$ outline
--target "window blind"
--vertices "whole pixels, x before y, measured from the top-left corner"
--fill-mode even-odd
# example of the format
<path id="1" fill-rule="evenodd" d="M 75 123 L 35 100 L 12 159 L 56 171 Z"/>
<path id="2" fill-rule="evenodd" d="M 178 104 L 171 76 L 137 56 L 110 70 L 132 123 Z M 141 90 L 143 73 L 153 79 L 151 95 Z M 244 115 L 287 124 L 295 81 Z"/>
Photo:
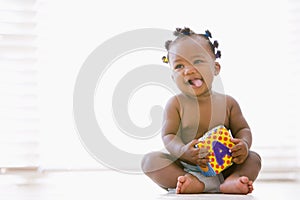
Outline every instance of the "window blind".
<path id="1" fill-rule="evenodd" d="M 245 95 L 255 89 L 255 95 L 248 99 L 242 96 L 240 102 L 254 133 L 254 140 L 253 149 L 261 154 L 263 161 L 263 166 L 261 178 L 295 179 L 299 158 L 295 152 L 300 153 L 297 143 L 297 136 L 295 128 L 298 122 L 297 105 L 300 99 L 296 96 L 298 91 L 299 69 L 297 65 L 299 61 L 299 40 L 297 36 L 299 32 L 299 4 L 297 0 L 283 1 L 248 1 L 246 6 L 236 1 L 240 11 L 233 17 L 226 14 L 227 10 L 220 9 L 217 16 L 223 16 L 225 20 L 216 20 L 208 27 L 221 28 L 224 39 L 224 48 L 232 46 L 230 42 L 239 41 L 249 42 L 243 47 L 239 42 L 237 48 L 224 50 L 227 54 L 227 59 L 230 55 L 234 59 L 242 58 L 241 63 L 248 66 L 241 68 L 236 66 L 232 72 L 228 66 L 221 74 L 226 75 L 226 71 L 230 74 L 229 78 L 223 80 L 230 80 L 238 69 L 248 70 L 249 74 L 241 79 L 256 76 L 262 85 L 252 85 L 252 78 L 248 81 L 249 85 L 243 81 L 249 90 L 237 87 L 238 77 L 234 77 L 232 86 L 237 90 L 232 93 Z M 43 9 L 43 16 L 39 17 L 40 32 L 39 37 L 40 53 L 39 61 L 42 67 L 39 72 L 41 89 L 38 96 L 41 100 L 40 109 L 40 118 L 43 124 L 42 128 L 42 162 L 43 168 L 49 169 L 99 169 L 99 166 L 83 148 L 74 129 L 74 125 L 72 113 L 72 93 L 78 71 L 90 52 L 107 39 L 121 32 L 145 26 L 145 22 L 138 25 L 124 23 L 124 27 L 115 25 L 120 23 L 116 18 L 111 17 L 112 22 L 104 19 L 111 15 L 110 9 L 116 9 L 114 3 L 103 5 L 90 1 L 53 0 L 45 2 Z M 157 21 L 153 20 L 152 26 L 171 29 L 181 25 L 175 24 L 182 16 L 174 16 L 174 24 L 160 20 L 164 17 L 157 15 Z M 27 48 L 27 53 L 31 52 L 31 57 L 18 62 L 32 70 L 36 70 L 34 54 L 37 50 L 33 43 L 30 52 Z M 133 22 L 138 14 L 141 18 L 148 16 L 136 13 L 120 10 L 125 22 Z M 17 2 L 34 11 L 34 5 L 36 1 L 28 1 L 7 0 L 7 2 Z M 31 86 L 31 94 L 26 94 L 32 104 L 35 105 L 37 94 L 33 85 Z M 35 138 L 39 138 L 39 130 L 32 126 L 22 130 L 28 130 L 26 134 L 33 134 Z M 36 37 L 35 32 L 27 33 L 25 41 L 35 43 Z M 190 25 L 196 29 L 206 28 L 207 24 L 200 26 L 198 20 L 194 21 L 190 20 Z M 194 15 L 189 19 L 196 19 L 205 18 L 205 11 L 196 15 L 191 11 L 187 16 Z M 232 22 L 239 17 L 235 17 L 239 15 L 244 23 L 238 26 Z M 266 49 L 261 52 L 262 57 L 255 57 L 255 52 L 262 49 L 260 45 Z M 283 80 L 278 88 L 274 86 L 273 82 L 277 82 L 279 78 Z M 286 96 L 277 96 L 278 90 L 285 92 Z M 31 15 L 27 21 L 33 22 L 35 15 Z M 235 59 L 229 65 L 240 65 Z M 256 105 L 257 96 L 264 97 Z M 64 9 L 57 8 L 68 7 L 67 15 Z M 222 61 L 226 65 L 226 55 Z M 228 92 L 231 84 L 226 84 Z M 244 55 L 249 56 L 246 63 Z M 245 105 L 253 106 L 247 110 Z M 32 23 L 27 26 L 34 29 Z M 251 52 L 251 44 L 255 44 Z M 78 15 L 78 9 L 83 14 Z M 254 16 L 253 10 L 258 10 Z M 279 41 L 279 46 L 273 47 Z M 264 14 L 268 8 L 268 15 Z M 238 33 L 233 34 L 232 29 Z M 104 32 L 103 27 L 108 27 Z M 240 47 L 243 51 L 237 51 Z M 33 76 L 31 80 L 35 80 L 34 74 Z M 273 95 L 276 97 L 273 102 Z M 175 6 L 175 10 L 180 8 Z"/>
<path id="2" fill-rule="evenodd" d="M 37 103 L 38 98 L 37 89 L 37 46 L 36 41 L 37 37 L 35 30 L 37 23 L 37 12 L 36 8 L 37 0 L 2 0 L 0 3 L 0 125 L 0 161 L 1 173 L 9 171 L 7 170 L 25 169 L 36 170 L 39 165 L 39 117 Z"/>
<path id="3" fill-rule="evenodd" d="M 297 94 L 299 91 L 299 86 L 298 82 L 300 77 L 299 63 L 300 41 L 299 37 L 300 31 L 300 2 L 296 0 L 288 0 L 281 9 L 283 17 L 287 18 L 286 27 L 279 26 L 279 29 L 284 29 L 284 33 L 279 40 L 285 41 L 287 45 L 285 49 L 280 46 L 276 46 L 276 40 L 274 44 L 279 51 L 283 52 L 287 52 L 285 57 L 279 58 L 279 59 L 284 61 L 284 66 L 281 66 L 282 75 L 285 81 L 286 88 L 284 88 L 284 94 L 276 93 L 279 95 L 284 95 L 284 101 L 273 111 L 275 116 L 277 116 L 285 125 L 277 124 L 270 124 L 272 128 L 268 130 L 269 139 L 263 141 L 264 145 L 258 145 L 257 148 L 260 152 L 263 158 L 263 164 L 261 176 L 262 179 L 282 179 L 295 180 L 298 178 L 298 174 L 300 167 L 299 163 L 300 157 L 299 158 L 300 149 L 296 142 L 300 140 L 297 125 L 299 122 L 299 95 Z M 275 130 L 278 126 L 284 127 L 281 130 Z M 280 112 L 281 109 L 285 110 L 284 112 Z"/>

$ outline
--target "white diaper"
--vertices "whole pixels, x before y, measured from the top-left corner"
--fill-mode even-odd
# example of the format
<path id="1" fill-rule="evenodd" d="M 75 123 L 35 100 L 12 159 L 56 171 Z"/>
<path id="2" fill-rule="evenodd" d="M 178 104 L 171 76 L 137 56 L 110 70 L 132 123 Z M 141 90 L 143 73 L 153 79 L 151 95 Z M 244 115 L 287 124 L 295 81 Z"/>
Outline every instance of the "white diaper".
<path id="1" fill-rule="evenodd" d="M 214 176 L 207 177 L 202 174 L 197 166 L 186 163 L 181 161 L 181 163 L 184 167 L 184 170 L 189 173 L 193 175 L 199 179 L 200 181 L 204 183 L 205 187 L 204 192 L 220 192 L 220 186 L 224 181 L 223 175 L 221 173 Z"/>

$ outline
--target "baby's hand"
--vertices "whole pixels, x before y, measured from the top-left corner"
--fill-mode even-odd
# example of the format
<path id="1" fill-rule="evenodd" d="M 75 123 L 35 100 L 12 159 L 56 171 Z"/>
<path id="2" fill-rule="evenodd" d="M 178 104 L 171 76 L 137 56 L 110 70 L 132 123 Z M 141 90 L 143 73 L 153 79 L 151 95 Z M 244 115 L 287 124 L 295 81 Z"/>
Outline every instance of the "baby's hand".
<path id="1" fill-rule="evenodd" d="M 189 143 L 183 146 L 181 150 L 182 154 L 181 158 L 191 164 L 198 165 L 201 167 L 204 167 L 208 164 L 205 164 L 209 161 L 208 156 L 208 150 L 205 148 L 195 148 L 195 145 L 199 143 L 199 141 L 195 139 L 196 140 L 193 140 Z"/>
<path id="2" fill-rule="evenodd" d="M 248 156 L 249 151 L 247 143 L 243 140 L 242 139 L 232 138 L 231 141 L 232 142 L 236 145 L 235 146 L 231 148 L 231 153 L 233 158 L 232 161 L 237 164 L 240 164 L 244 162 Z"/>
<path id="3" fill-rule="evenodd" d="M 206 148 L 200 148 L 199 156 L 200 158 L 200 162 L 197 164 L 202 168 L 207 168 L 207 164 L 209 161 L 209 154 L 210 156 L 208 149 Z"/>
<path id="4" fill-rule="evenodd" d="M 200 149 L 196 148 L 195 147 L 196 144 L 198 144 L 198 140 L 194 139 L 196 140 L 193 140 L 189 143 L 183 146 L 182 145 L 181 152 L 181 159 L 191 164 L 197 165 L 200 161 L 199 155 Z"/>

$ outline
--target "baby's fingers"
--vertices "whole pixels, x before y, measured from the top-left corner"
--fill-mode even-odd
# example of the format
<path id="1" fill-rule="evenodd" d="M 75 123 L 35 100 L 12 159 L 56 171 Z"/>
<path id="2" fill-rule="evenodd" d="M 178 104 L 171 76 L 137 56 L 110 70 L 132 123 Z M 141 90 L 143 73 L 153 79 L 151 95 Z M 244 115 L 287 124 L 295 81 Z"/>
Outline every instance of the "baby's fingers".
<path id="1" fill-rule="evenodd" d="M 241 139 L 233 138 L 231 138 L 230 141 L 236 145 L 241 142 Z"/>
<path id="2" fill-rule="evenodd" d="M 209 152 L 201 152 L 200 150 L 199 154 L 199 158 L 208 158 L 210 154 Z"/>
<path id="3" fill-rule="evenodd" d="M 196 145 L 200 142 L 196 139 L 195 139 L 191 141 L 189 145 L 191 146 L 189 147 L 196 147 Z"/>
<path id="4" fill-rule="evenodd" d="M 199 166 L 204 167 L 206 167 L 208 162 L 209 162 L 209 159 L 207 158 L 201 158 L 199 161 Z"/>
<path id="5" fill-rule="evenodd" d="M 234 157 L 232 160 L 233 163 L 239 164 L 239 158 L 238 157 Z"/>
<path id="6" fill-rule="evenodd" d="M 236 156 L 238 157 L 234 157 L 232 160 L 234 163 L 239 164 L 243 163 L 244 161 L 243 156 Z"/>
<path id="7" fill-rule="evenodd" d="M 242 152 L 240 151 L 232 151 L 231 153 L 232 157 L 238 157 L 242 155 Z"/>
<path id="8" fill-rule="evenodd" d="M 230 150 L 231 153 L 238 151 L 242 148 L 241 147 L 240 145 L 237 145 L 233 146 Z"/>

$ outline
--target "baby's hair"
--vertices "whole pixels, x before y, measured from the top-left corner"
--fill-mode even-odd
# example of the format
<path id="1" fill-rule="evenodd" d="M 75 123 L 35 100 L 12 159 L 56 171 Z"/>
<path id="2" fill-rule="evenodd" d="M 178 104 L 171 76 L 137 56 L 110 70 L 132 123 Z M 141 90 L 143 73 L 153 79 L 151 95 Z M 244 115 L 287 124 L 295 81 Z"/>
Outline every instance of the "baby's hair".
<path id="1" fill-rule="evenodd" d="M 217 40 L 214 40 L 212 43 L 209 38 L 212 38 L 211 32 L 208 30 L 205 31 L 205 34 L 198 34 L 193 31 L 189 28 L 185 27 L 186 28 L 176 28 L 176 29 L 173 33 L 174 36 L 176 36 L 176 38 L 174 41 L 170 40 L 167 40 L 165 43 L 165 47 L 168 52 L 169 50 L 171 45 L 179 39 L 184 37 L 191 36 L 196 35 L 194 36 L 199 36 L 207 40 L 209 44 L 211 50 L 214 54 L 216 59 L 217 58 L 221 58 L 221 51 L 219 50 L 217 50 L 219 46 L 219 44 Z M 162 57 L 163 62 L 168 63 L 168 58 L 165 56 Z"/>

